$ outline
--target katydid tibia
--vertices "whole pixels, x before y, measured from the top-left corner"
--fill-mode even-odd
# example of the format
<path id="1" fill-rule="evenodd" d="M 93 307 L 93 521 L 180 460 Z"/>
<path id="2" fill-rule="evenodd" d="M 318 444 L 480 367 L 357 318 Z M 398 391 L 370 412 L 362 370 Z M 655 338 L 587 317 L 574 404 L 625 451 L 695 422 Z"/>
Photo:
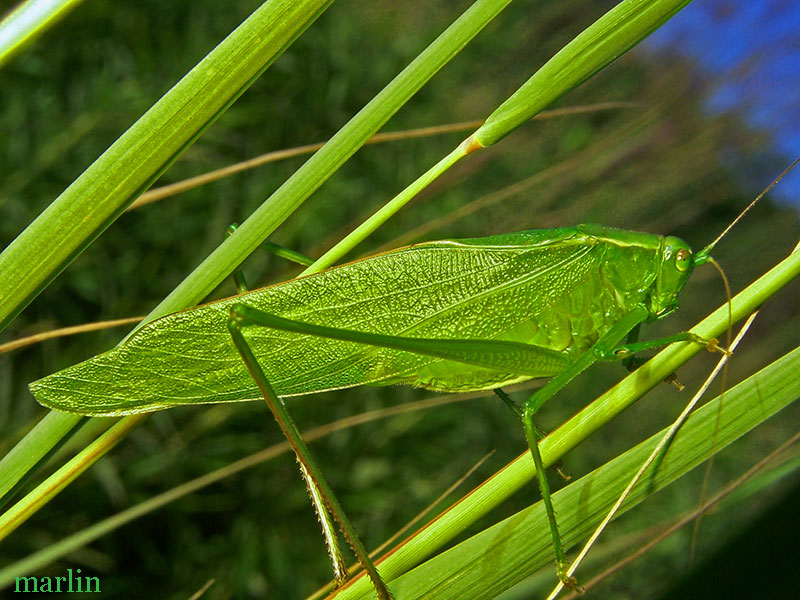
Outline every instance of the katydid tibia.
<path id="1" fill-rule="evenodd" d="M 331 509 L 382 598 L 391 597 L 310 457 L 280 398 L 359 385 L 409 384 L 439 391 L 488 390 L 536 377 L 554 377 L 524 403 L 521 414 L 551 523 L 559 577 L 565 581 L 567 562 L 560 542 L 538 450 L 539 434 L 532 421 L 537 410 L 564 385 L 595 361 L 626 359 L 634 352 L 678 341 L 708 342 L 684 332 L 652 342 L 635 342 L 639 324 L 667 316 L 677 308 L 677 297 L 695 267 L 710 260 L 710 247 L 694 254 L 682 239 L 590 225 L 521 232 L 477 239 L 432 242 L 406 247 L 237 296 L 168 315 L 147 324 L 115 349 L 30 384 L 34 397 L 46 407 L 83 414 L 113 416 L 152 411 L 179 405 L 266 399 L 299 457 L 312 494 L 322 493 L 317 508 L 323 519 Z"/>

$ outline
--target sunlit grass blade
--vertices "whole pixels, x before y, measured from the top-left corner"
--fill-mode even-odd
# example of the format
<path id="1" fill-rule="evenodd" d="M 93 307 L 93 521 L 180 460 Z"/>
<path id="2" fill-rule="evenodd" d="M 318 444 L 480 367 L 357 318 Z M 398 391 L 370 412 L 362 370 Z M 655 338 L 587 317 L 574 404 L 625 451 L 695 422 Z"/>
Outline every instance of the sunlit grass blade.
<path id="1" fill-rule="evenodd" d="M 0 270 L 4 284 L 0 294 L 0 331 L 4 328 L 32 299 L 121 214 L 126 206 L 155 180 L 283 51 L 311 23 L 332 0 L 273 0 L 259 8 L 166 94 L 81 175 L 0 254 Z"/>
<path id="2" fill-rule="evenodd" d="M 6 62 L 45 31 L 52 26 L 82 2 L 82 0 L 26 0 L 6 15 L 0 23 L 0 67 Z"/>
<path id="3" fill-rule="evenodd" d="M 495 110 L 488 117 L 484 124 L 317 260 L 304 274 L 318 272 L 335 264 L 417 195 L 421 191 L 459 161 L 473 152 L 494 144 L 529 119 L 636 45 L 687 4 L 689 0 L 656 0 L 646 3 L 635 0 L 624 0 L 585 30 L 534 73 L 532 77 Z"/>

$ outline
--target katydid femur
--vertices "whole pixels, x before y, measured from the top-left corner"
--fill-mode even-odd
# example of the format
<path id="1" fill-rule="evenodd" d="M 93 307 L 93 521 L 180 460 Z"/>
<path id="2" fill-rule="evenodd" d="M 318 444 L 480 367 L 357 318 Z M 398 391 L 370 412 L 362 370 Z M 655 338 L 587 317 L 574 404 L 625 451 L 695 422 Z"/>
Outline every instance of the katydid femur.
<path id="1" fill-rule="evenodd" d="M 595 361 L 625 359 L 635 352 L 677 341 L 708 342 L 685 332 L 651 342 L 635 342 L 639 324 L 662 318 L 677 309 L 677 297 L 695 267 L 709 260 L 711 246 L 696 254 L 679 238 L 633 232 L 594 225 L 529 231 L 475 239 L 439 241 L 410 246 L 166 316 L 146 324 L 115 349 L 30 384 L 30 389 L 40 403 L 57 410 L 97 416 L 114 416 L 153 411 L 178 405 L 266 399 L 301 460 L 302 469 L 322 517 L 330 510 L 383 599 L 391 596 L 307 451 L 280 398 L 365 384 L 380 385 L 403 383 L 440 391 L 488 390 L 536 377 L 554 377 L 524 403 L 521 415 L 551 522 L 559 578 L 566 580 L 567 561 L 560 542 L 537 444 L 539 435 L 532 419 L 537 410 L 564 385 Z"/>

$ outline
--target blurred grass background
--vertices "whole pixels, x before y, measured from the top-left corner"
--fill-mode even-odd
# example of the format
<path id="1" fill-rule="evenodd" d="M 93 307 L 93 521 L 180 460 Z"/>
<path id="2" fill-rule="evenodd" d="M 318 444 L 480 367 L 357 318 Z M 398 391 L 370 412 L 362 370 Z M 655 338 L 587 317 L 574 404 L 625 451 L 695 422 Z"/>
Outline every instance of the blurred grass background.
<path id="1" fill-rule="evenodd" d="M 636 105 L 536 121 L 520 129 L 497 146 L 451 170 L 358 249 L 362 254 L 411 242 L 589 222 L 682 236 L 698 249 L 713 239 L 750 199 L 785 167 L 786 160 L 770 151 L 770 139 L 733 113 L 708 114 L 702 104 L 715 84 L 686 61 L 652 52 L 635 51 L 569 94 L 560 107 L 621 100 Z M 104 149 L 258 4 L 251 1 L 140 2 L 128 5 L 106 1 L 86 3 L 0 71 L 0 240 L 5 246 Z M 330 578 L 330 567 L 294 458 L 286 455 L 186 498 L 121 529 L 39 574 L 61 575 L 69 565 L 99 575 L 108 597 L 186 598 L 211 578 L 217 579 L 206 598 L 302 598 Z M 465 8 L 465 2 L 404 3 L 338 1 L 304 34 L 164 176 L 164 184 L 277 149 L 326 140 Z M 1 341 L 50 328 L 149 312 L 223 237 L 227 224 L 243 219 L 303 161 L 293 158 L 208 185 L 124 215 L 23 312 Z M 376 546 L 417 513 L 486 453 L 495 452 L 466 485 L 470 487 L 525 449 L 521 427 L 492 395 L 339 432 L 312 446 L 368 547 Z M 153 415 L 122 444 L 0 546 L 1 564 L 9 563 L 130 505 L 280 441 L 280 434 L 261 403 L 170 410 Z M 388 123 L 388 131 L 482 118 L 555 52 L 614 4 L 546 1 L 514 4 Z M 364 147 L 274 235 L 273 240 L 316 257 L 463 138 L 464 134 Z M 5 452 L 43 412 L 27 392 L 26 383 L 107 349 L 119 341 L 124 331 L 115 330 L 47 342 L 0 357 L 0 448 Z M 715 250 L 736 291 L 793 248 L 800 230 L 796 212 L 764 201 Z M 689 396 L 664 385 L 566 458 L 566 471 L 581 475 L 671 421 Z M 798 285 L 769 302 L 731 367 L 731 385 L 797 344 Z M 687 568 L 688 536 L 675 537 L 597 592 L 600 598 L 656 598 Z M 303 429 L 358 412 L 433 396 L 428 392 L 397 387 L 345 391 L 292 400 L 290 408 Z M 795 407 L 727 450 L 717 462 L 711 480 L 717 484 L 736 476 L 797 429 L 799 413 Z M 611 548 L 697 502 L 700 475 L 692 474 L 630 515 L 605 538 Z M 680 312 L 645 331 L 646 338 L 684 329 L 725 299 L 722 284 L 713 269 L 697 271 L 683 294 Z M 602 364 L 583 376 L 542 413 L 542 425 L 551 429 L 620 377 L 621 367 Z M 698 550 L 701 560 L 780 493 L 780 485 L 703 522 Z M 244 267 L 251 285 L 283 280 L 298 269 L 265 255 L 254 255 Z M 485 525 L 531 503 L 538 496 L 533 485 L 487 518 Z M 678 373 L 691 390 L 716 359 L 707 356 Z M 228 282 L 213 297 L 235 293 Z"/>

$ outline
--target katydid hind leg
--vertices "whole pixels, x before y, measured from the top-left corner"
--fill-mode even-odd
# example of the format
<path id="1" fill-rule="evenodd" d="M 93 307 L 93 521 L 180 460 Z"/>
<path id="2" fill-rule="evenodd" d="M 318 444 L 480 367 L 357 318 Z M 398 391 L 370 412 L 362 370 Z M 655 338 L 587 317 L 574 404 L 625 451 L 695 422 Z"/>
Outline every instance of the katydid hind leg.
<path id="1" fill-rule="evenodd" d="M 258 248 L 269 254 L 277 256 L 303 266 L 309 266 L 315 262 L 315 259 L 295 250 L 278 244 L 269 240 L 264 240 Z M 240 226 L 236 223 L 231 223 L 227 230 L 227 236 L 232 235 Z"/>
<path id="2" fill-rule="evenodd" d="M 523 420 L 526 436 L 534 463 L 543 503 L 547 514 L 553 540 L 558 574 L 560 580 L 573 587 L 577 585 L 575 581 L 567 577 L 566 573 L 569 565 L 558 530 L 548 482 L 542 458 L 537 443 L 546 436 L 545 432 L 534 423 L 532 417 L 525 414 L 502 389 L 494 389 L 495 394 L 508 405 L 515 414 Z"/>
<path id="3" fill-rule="evenodd" d="M 311 498 L 323 527 L 323 532 L 332 562 L 337 583 L 341 583 L 346 579 L 347 571 L 332 524 L 334 519 L 343 535 L 353 550 L 359 562 L 371 580 L 380 600 L 392 600 L 393 596 L 383 581 L 356 532 L 313 458 L 300 433 L 282 401 L 277 396 L 265 375 L 241 331 L 242 327 L 253 324 L 238 314 L 235 305 L 230 312 L 229 329 L 235 345 L 249 371 L 262 393 L 269 408 L 294 451 L 301 468 L 301 472 L 308 486 Z"/>
<path id="4" fill-rule="evenodd" d="M 345 559 L 336 532 L 336 526 L 325 503 L 323 494 L 316 486 L 313 479 L 308 472 L 302 460 L 297 456 L 301 474 L 305 482 L 311 500 L 321 526 L 323 535 L 334 573 L 334 579 L 337 585 L 343 584 L 349 576 Z M 250 291 L 241 268 L 237 268 L 232 274 L 238 294 L 243 294 Z M 236 223 L 231 223 L 227 229 L 226 236 L 232 235 L 240 226 Z"/>
<path id="5" fill-rule="evenodd" d="M 522 356 L 530 363 L 551 359 L 555 352 L 532 345 L 498 340 L 431 340 L 390 336 L 371 333 L 345 330 L 287 319 L 244 305 L 237 305 L 232 308 L 232 321 L 312 335 L 404 350 L 472 364 L 501 368 L 506 365 L 506 355 L 516 359 Z M 538 477 L 550 524 L 560 579 L 572 587 L 576 584 L 565 575 L 568 565 L 559 534 L 538 443 L 541 436 L 533 421 L 533 417 L 542 405 L 575 377 L 598 360 L 622 359 L 628 352 L 617 353 L 621 342 L 632 329 L 647 319 L 649 314 L 645 306 L 637 306 L 623 317 L 586 352 L 573 363 L 565 365 L 562 371 L 526 401 L 521 411 L 517 410 L 522 419 L 531 453 L 535 463 Z M 678 341 L 677 337 L 666 342 Z"/>
<path id="6" fill-rule="evenodd" d="M 531 396 L 524 404 L 522 410 L 522 420 L 526 437 L 534 464 L 543 504 L 547 515 L 553 543 L 557 574 L 560 581 L 570 588 L 579 589 L 576 580 L 567 575 L 569 564 L 559 531 L 555 511 L 553 506 L 546 472 L 538 443 L 543 439 L 542 431 L 534 424 L 534 417 L 540 407 L 571 380 L 597 360 L 590 349 L 578 361 Z"/>
<path id="7" fill-rule="evenodd" d="M 336 532 L 337 528 L 335 522 L 330 513 L 323 494 L 314 482 L 314 478 L 308 471 L 304 463 L 298 458 L 298 463 L 301 474 L 306 484 L 308 493 L 322 528 L 322 533 L 332 566 L 334 574 L 334 580 L 337 587 L 343 585 L 349 577 L 347 566 Z"/>

